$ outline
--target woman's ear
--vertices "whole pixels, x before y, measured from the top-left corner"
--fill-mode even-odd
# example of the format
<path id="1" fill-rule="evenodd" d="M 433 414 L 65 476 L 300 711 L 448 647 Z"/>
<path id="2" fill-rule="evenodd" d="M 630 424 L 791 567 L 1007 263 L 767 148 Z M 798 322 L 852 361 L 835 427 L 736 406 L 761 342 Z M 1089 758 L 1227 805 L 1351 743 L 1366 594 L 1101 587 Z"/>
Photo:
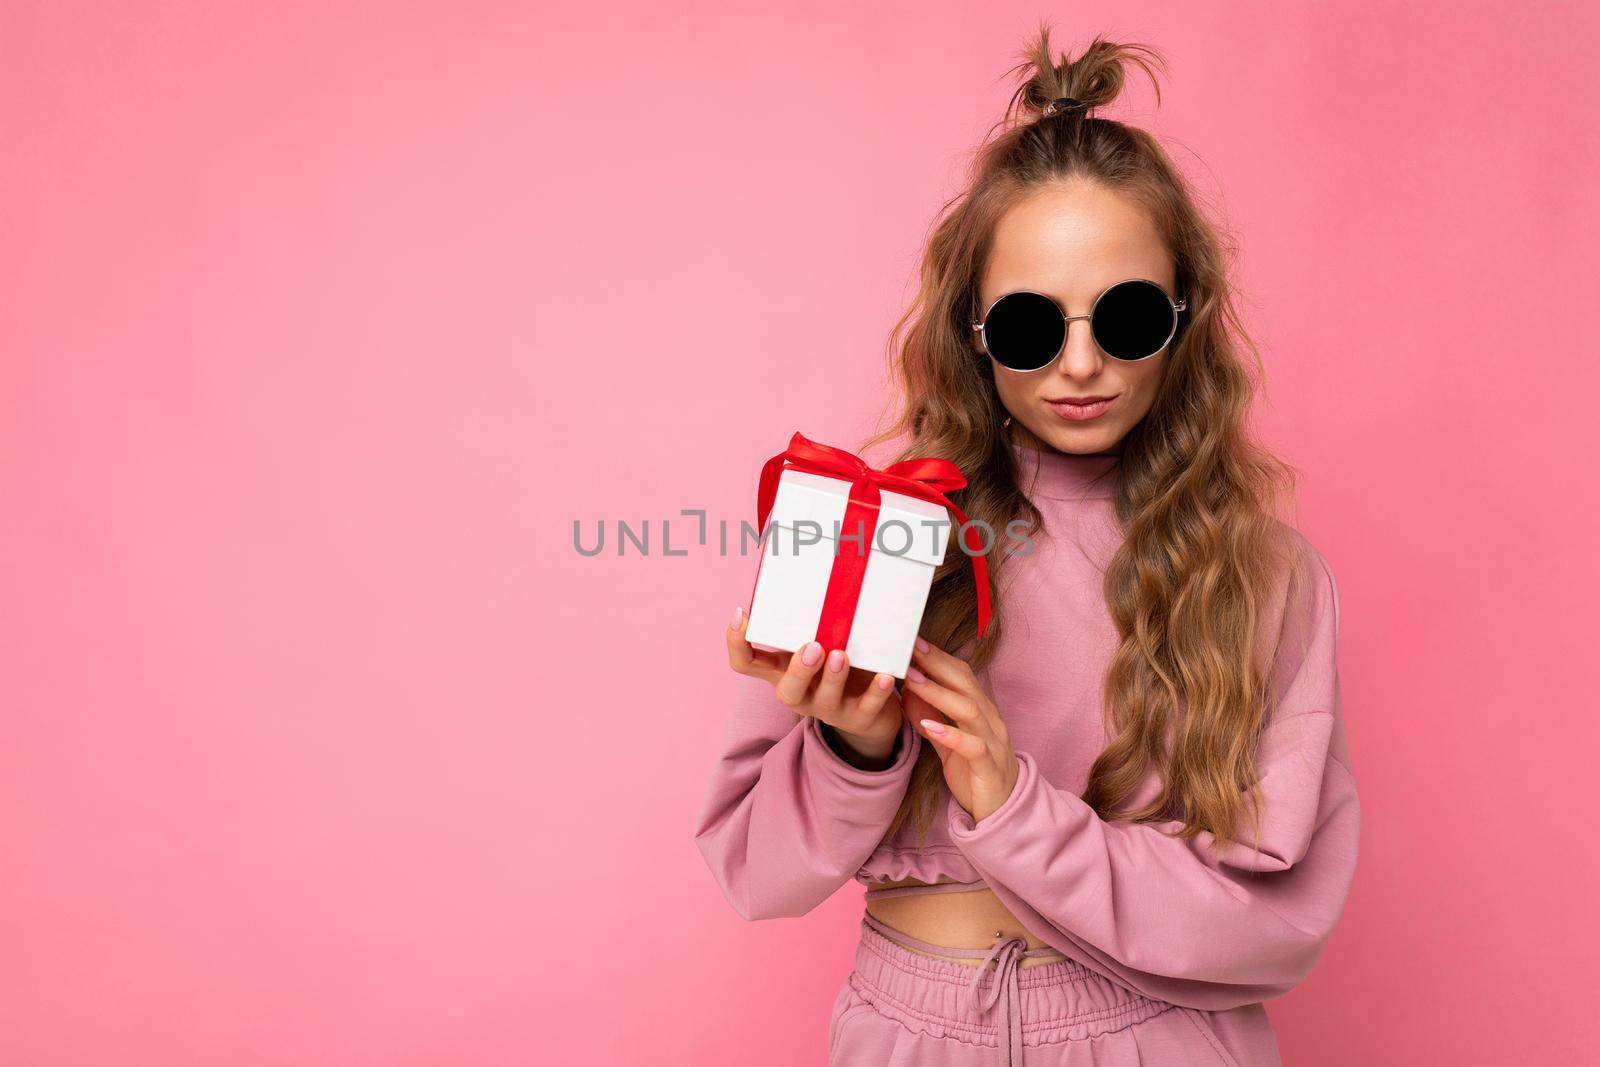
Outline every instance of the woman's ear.
<path id="1" fill-rule="evenodd" d="M 989 358 L 983 344 L 980 330 L 975 327 L 980 322 L 980 313 L 976 293 L 964 301 L 967 312 L 962 328 L 968 339 L 968 343 L 972 351 L 986 360 Z"/>

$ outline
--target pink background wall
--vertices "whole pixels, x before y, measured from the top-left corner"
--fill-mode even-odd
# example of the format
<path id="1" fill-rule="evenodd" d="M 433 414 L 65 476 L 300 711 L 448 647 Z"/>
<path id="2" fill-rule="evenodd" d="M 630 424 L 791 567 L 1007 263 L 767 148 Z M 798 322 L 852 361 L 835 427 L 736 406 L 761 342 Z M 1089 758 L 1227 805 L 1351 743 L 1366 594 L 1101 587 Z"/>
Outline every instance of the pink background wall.
<path id="1" fill-rule="evenodd" d="M 1160 110 L 1141 81 L 1119 114 L 1154 126 L 1240 234 L 1246 308 L 1270 369 L 1261 433 L 1304 473 L 1301 526 L 1332 562 L 1343 595 L 1342 679 L 1365 815 L 1363 859 L 1345 919 L 1311 980 L 1270 1007 L 1292 1064 L 1573 1062 L 1599 1038 L 1594 780 L 1597 515 L 1594 343 L 1597 150 L 1592 6 L 996 4 L 977 5 L 55 4 L 9 2 L 0 15 L 0 847 L 0 1062 L 31 1065 L 699 1063 L 819 1063 L 831 999 L 849 966 L 861 896 L 852 885 L 807 918 L 746 925 L 723 902 L 690 837 L 734 680 L 722 661 L 722 626 L 754 573 L 746 558 L 577 557 L 572 520 L 659 518 L 695 506 L 732 521 L 750 516 L 757 465 L 794 431 L 849 446 L 877 414 L 884 335 L 911 291 L 913 258 L 967 151 L 1004 104 L 1012 56 L 1036 17 L 1050 17 L 1063 48 L 1102 30 L 1161 46 L 1173 66 Z"/>

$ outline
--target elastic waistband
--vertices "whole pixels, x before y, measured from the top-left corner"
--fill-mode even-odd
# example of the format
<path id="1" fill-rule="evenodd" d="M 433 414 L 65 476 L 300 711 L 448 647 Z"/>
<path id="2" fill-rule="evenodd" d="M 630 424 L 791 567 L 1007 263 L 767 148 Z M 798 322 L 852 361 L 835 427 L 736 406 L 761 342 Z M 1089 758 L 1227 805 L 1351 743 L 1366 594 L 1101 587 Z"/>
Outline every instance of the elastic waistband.
<path id="1" fill-rule="evenodd" d="M 932 893 L 957 892 L 970 892 L 987 888 L 987 883 L 981 879 L 968 882 L 955 881 L 905 885 L 901 886 L 868 888 L 863 897 L 869 902 L 880 899 Z"/>
<path id="2" fill-rule="evenodd" d="M 1172 1004 L 1144 997 L 1068 959 L 1022 968 L 1016 965 L 1023 957 L 1057 953 L 1050 948 L 1028 949 L 1022 937 L 1001 938 L 988 950 L 935 946 L 900 933 L 869 914 L 863 916 L 852 981 L 860 995 L 878 1011 L 916 1031 L 1000 1048 L 1002 1063 L 1020 1061 L 1021 1047 L 1084 1039 L 1131 1026 L 1171 1008 Z M 943 955 L 983 960 L 979 967 L 927 957 L 907 946 L 906 942 Z"/>

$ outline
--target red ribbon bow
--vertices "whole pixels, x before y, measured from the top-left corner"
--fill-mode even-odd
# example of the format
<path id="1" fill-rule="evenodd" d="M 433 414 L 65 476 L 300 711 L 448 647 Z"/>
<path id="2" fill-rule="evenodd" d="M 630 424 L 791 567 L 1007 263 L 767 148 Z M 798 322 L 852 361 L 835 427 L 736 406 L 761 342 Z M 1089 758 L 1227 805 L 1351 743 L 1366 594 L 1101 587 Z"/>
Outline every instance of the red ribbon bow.
<path id="1" fill-rule="evenodd" d="M 852 552 L 845 552 L 842 536 L 824 599 L 816 637 L 825 649 L 845 649 L 875 532 L 882 488 L 943 506 L 953 513 L 969 550 L 977 596 L 978 635 L 985 633 L 991 613 L 990 586 L 982 542 L 965 513 L 944 494 L 967 486 L 967 481 L 955 465 L 939 458 L 916 458 L 895 463 L 879 471 L 851 452 L 811 441 L 796 431 L 787 450 L 769 459 L 763 466 L 758 486 L 758 530 L 765 529 L 784 467 L 849 481 L 852 485 L 840 533 L 861 529 L 862 537 L 851 536 Z"/>

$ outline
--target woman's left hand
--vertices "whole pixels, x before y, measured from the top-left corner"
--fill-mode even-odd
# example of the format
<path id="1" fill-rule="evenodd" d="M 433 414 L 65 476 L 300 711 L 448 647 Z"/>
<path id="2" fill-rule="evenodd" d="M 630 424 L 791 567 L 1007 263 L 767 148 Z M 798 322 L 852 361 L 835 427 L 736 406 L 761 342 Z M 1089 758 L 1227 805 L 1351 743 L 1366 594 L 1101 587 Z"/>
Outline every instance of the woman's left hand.
<path id="1" fill-rule="evenodd" d="M 903 689 L 905 713 L 916 723 L 923 736 L 932 742 L 942 762 L 945 779 L 953 798 L 978 822 L 999 808 L 1010 795 L 1019 775 L 1018 763 L 998 709 L 981 687 L 968 663 L 918 638 L 913 655 L 914 665 L 909 669 Z M 954 725 L 945 724 L 936 713 L 943 713 Z"/>

